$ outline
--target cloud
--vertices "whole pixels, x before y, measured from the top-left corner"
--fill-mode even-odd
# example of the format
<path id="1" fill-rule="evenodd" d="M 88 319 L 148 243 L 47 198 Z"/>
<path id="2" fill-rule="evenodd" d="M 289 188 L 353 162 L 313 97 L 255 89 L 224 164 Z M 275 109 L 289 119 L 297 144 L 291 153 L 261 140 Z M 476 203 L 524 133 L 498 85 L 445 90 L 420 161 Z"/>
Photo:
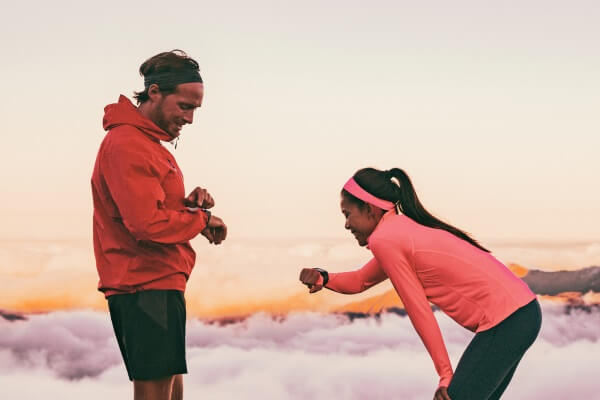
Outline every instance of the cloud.
<path id="1" fill-rule="evenodd" d="M 10 370 L 12 365 L 47 369 L 53 371 L 57 377 L 67 379 L 74 379 L 97 376 L 109 367 L 117 364 L 120 360 L 120 355 L 115 349 L 112 337 L 112 327 L 107 322 L 107 314 L 92 312 L 56 312 L 51 314 L 33 315 L 24 321 L 8 322 L 2 322 L 2 333 L 0 337 L 0 349 L 4 358 L 12 361 L 0 365 L 1 370 Z"/>
<path id="2" fill-rule="evenodd" d="M 237 323 L 222 324 L 194 319 L 188 321 L 188 366 L 190 373 L 185 377 L 186 396 L 192 398 L 251 399 L 258 397 L 269 399 L 430 399 L 437 384 L 437 378 L 432 362 L 407 318 L 392 314 L 352 321 L 341 315 L 310 313 L 294 313 L 284 318 L 274 319 L 265 314 L 257 314 Z M 29 316 L 28 320 L 11 322 L 0 320 L 0 382 L 3 392 L 24 399 L 39 399 L 41 392 L 52 398 L 73 399 L 85 397 L 91 400 L 130 398 L 131 391 L 107 314 L 93 311 L 72 311 Z M 504 399 L 541 399 L 592 398 L 596 395 L 596 374 L 600 364 L 597 356 L 600 345 L 600 312 L 573 309 L 567 315 L 563 306 L 544 302 L 543 326 L 538 340 L 526 355 Z M 473 335 L 439 312 L 437 316 L 454 366 Z"/>
<path id="3" fill-rule="evenodd" d="M 492 244 L 489 246 L 495 256 L 505 263 L 516 263 L 527 267 L 531 269 L 556 270 L 561 269 L 567 269 L 572 270 L 592 266 L 600 266 L 600 242 L 590 242 L 586 243 L 524 243 L 520 244 L 516 243 Z"/>

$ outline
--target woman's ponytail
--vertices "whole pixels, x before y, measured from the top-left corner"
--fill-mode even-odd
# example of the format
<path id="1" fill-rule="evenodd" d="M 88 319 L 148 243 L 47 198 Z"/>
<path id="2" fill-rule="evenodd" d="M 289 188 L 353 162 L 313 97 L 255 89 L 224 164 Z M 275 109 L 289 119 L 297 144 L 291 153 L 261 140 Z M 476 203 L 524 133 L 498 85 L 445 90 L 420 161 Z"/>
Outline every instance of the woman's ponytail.
<path id="1" fill-rule="evenodd" d="M 420 201 L 409 177 L 406 172 L 399 168 L 393 168 L 387 171 L 382 171 L 372 168 L 365 168 L 356 172 L 353 179 L 366 191 L 379 198 L 396 203 L 397 206 L 402 213 L 416 222 L 422 225 L 438 229 L 443 229 L 464 240 L 483 251 L 490 252 L 463 231 L 436 218 L 426 210 Z M 361 202 L 361 200 L 354 198 L 350 200 Z M 347 196 L 347 192 L 343 194 Z"/>

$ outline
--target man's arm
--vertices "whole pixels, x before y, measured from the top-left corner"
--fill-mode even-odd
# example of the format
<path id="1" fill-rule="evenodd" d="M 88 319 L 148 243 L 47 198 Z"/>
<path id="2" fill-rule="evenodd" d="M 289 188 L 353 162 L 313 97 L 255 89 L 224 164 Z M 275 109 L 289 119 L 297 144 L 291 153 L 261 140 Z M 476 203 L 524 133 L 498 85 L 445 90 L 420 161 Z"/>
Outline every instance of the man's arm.
<path id="1" fill-rule="evenodd" d="M 146 240 L 165 244 L 184 243 L 193 238 L 206 227 L 207 215 L 203 212 L 191 212 L 187 210 L 177 211 L 164 208 L 164 202 L 166 196 L 160 184 L 158 172 L 148 159 L 149 155 L 134 148 L 127 148 L 123 146 L 115 147 L 105 154 L 100 166 L 102 174 L 127 230 L 138 240 Z"/>

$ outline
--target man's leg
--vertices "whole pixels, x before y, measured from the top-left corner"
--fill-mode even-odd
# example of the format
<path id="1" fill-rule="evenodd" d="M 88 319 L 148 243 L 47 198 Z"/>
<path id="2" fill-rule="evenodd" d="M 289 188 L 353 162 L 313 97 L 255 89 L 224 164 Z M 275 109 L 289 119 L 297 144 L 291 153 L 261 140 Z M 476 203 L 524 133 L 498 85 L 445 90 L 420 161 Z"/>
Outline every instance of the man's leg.
<path id="1" fill-rule="evenodd" d="M 171 394 L 174 380 L 174 376 L 170 376 L 165 378 L 154 380 L 134 380 L 134 400 L 172 400 Z"/>
<path id="2" fill-rule="evenodd" d="M 172 387 L 172 391 L 171 400 L 183 400 L 183 375 L 179 374 L 181 375 L 175 375 L 174 378 Z"/>
<path id="3" fill-rule="evenodd" d="M 130 380 L 134 381 L 134 399 L 163 400 L 182 400 L 183 382 L 181 374 L 188 373 L 185 358 L 185 324 L 186 318 L 185 301 L 181 292 L 169 290 L 155 290 L 127 295 L 116 295 L 109 297 L 109 305 L 117 339 L 124 359 Z"/>

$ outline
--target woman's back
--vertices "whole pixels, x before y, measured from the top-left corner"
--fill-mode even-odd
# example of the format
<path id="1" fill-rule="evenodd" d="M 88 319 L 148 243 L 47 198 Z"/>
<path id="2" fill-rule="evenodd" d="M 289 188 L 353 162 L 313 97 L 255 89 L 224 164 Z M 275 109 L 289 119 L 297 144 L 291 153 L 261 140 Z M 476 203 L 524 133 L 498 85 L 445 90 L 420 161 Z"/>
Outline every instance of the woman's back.
<path id="1" fill-rule="evenodd" d="M 467 329 L 479 332 L 495 326 L 517 309 L 533 300 L 535 296 L 528 286 L 493 256 L 445 230 L 426 227 L 403 215 L 397 215 L 393 210 L 386 213 L 369 238 L 369 246 L 381 267 L 390 278 L 401 296 L 417 295 L 410 281 L 410 275 L 415 275 L 423 289 L 428 301 L 436 305 L 452 318 Z M 403 298 L 404 304 L 411 300 Z M 409 268 L 413 272 L 401 270 Z"/>

